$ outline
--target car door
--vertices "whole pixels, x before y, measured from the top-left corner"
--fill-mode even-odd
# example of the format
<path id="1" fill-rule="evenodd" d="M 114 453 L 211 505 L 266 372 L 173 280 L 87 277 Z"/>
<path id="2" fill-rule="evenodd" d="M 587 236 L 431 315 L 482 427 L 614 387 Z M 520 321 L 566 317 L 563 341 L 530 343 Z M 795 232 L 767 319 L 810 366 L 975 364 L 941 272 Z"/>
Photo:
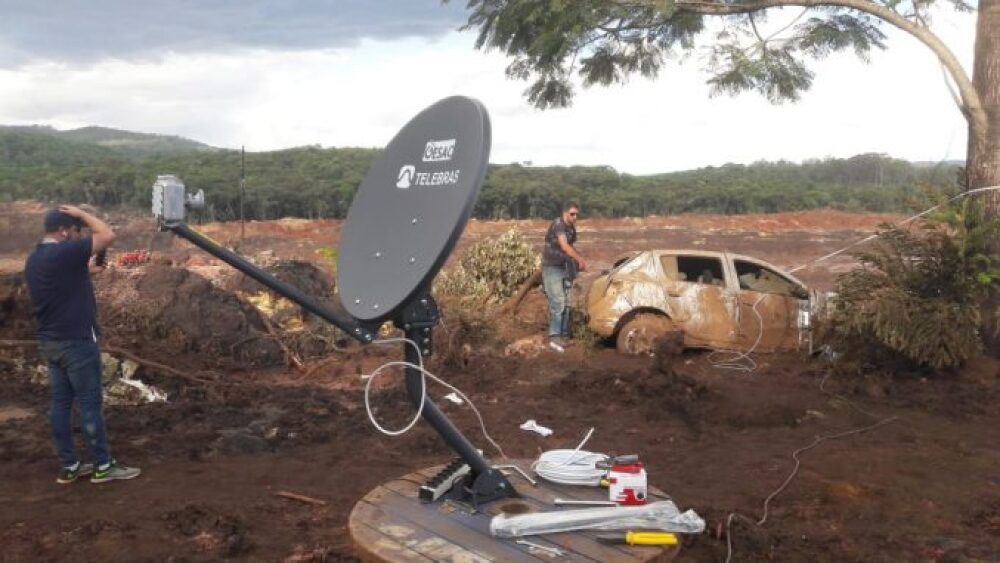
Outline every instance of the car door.
<path id="1" fill-rule="evenodd" d="M 749 349 L 756 345 L 755 350 L 796 349 L 800 345 L 799 314 L 804 302 L 808 308 L 808 292 L 803 285 L 763 263 L 741 257 L 732 259 L 739 286 L 739 341 L 741 349 Z"/>
<path id="2" fill-rule="evenodd" d="M 720 253 L 664 253 L 659 256 L 665 279 L 664 283 L 669 297 L 670 316 L 685 333 L 685 344 L 694 347 L 730 347 L 734 345 L 738 330 L 736 301 L 730 298 L 730 293 L 727 288 L 724 263 Z"/>

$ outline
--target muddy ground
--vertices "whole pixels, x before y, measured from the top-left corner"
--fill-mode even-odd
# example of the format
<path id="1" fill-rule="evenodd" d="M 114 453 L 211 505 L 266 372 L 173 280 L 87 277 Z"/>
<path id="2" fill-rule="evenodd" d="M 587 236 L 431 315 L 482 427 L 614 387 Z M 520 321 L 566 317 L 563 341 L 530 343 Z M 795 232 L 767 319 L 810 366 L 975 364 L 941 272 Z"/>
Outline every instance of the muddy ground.
<path id="1" fill-rule="evenodd" d="M 16 278 L 31 236 L 20 220 L 8 223 L 0 255 L 0 337 L 8 340 L 0 351 L 0 542 L 3 561 L 90 560 L 352 560 L 355 556 L 344 526 L 354 502 L 381 482 L 450 459 L 449 451 L 425 424 L 396 439 L 380 435 L 366 419 L 360 375 L 399 355 L 398 350 L 351 346 L 306 360 L 304 369 L 291 368 L 267 325 L 237 292 L 252 290 L 202 253 L 149 232 L 149 221 L 122 222 L 119 249 L 153 247 L 162 260 L 134 271 L 108 272 L 99 286 L 102 319 L 111 320 L 106 343 L 173 369 L 142 368 L 138 377 L 167 391 L 168 402 L 106 408 L 111 444 L 116 457 L 144 468 L 139 480 L 103 485 L 53 483 L 57 469 L 46 423 L 47 389 L 30 376 L 38 362 L 30 343 L 31 325 Z M 499 316 L 470 347 L 438 353 L 431 369 L 469 395 L 482 411 L 490 433 L 512 458 L 533 458 L 542 450 L 575 446 L 590 427 L 596 428 L 587 450 L 642 455 L 654 484 L 708 520 L 706 534 L 685 539 L 681 561 L 724 561 L 727 516 L 736 512 L 755 522 L 763 516 L 763 500 L 783 484 L 796 466 L 791 454 L 823 437 L 882 424 L 868 431 L 822 442 L 800 454 L 801 466 L 787 487 L 769 503 L 766 522 L 759 527 L 734 517 L 731 535 L 734 561 L 994 561 L 1000 559 L 1000 426 L 997 363 L 984 359 L 948 376 L 852 377 L 836 372 L 827 360 L 795 354 L 755 356 L 757 370 L 747 373 L 714 368 L 707 353 L 626 359 L 609 348 L 571 347 L 565 356 L 545 351 L 532 358 L 503 354 L 509 343 L 540 333 L 544 302 L 537 294 L 528 297 L 516 320 Z M 867 235 L 885 217 L 828 212 L 728 217 L 697 216 L 582 222 L 581 247 L 599 270 L 618 252 L 634 248 L 679 247 L 734 250 L 787 266 L 801 264 Z M 282 221 L 250 224 L 240 250 L 251 256 L 307 260 L 330 272 L 323 248 L 336 248 L 337 222 Z M 387 381 L 375 400 L 385 424 L 400 426 L 409 416 L 400 386 Z M 476 444 L 486 445 L 469 410 L 439 399 L 448 391 L 434 386 L 431 394 Z M 832 287 L 834 276 L 852 265 L 845 256 L 803 272 L 802 278 L 819 287 Z M 506 231 L 514 222 L 472 222 L 459 245 Z M 238 225 L 206 225 L 204 230 L 218 241 L 238 243 Z M 547 439 L 517 428 L 529 417 L 556 431 Z M 275 496 L 285 490 L 327 501 L 322 507 Z M 517 222 L 533 241 L 540 240 L 545 223 Z M 135 292 L 136 299 L 113 302 L 122 287 Z M 452 335 L 439 329 L 440 343 Z"/>

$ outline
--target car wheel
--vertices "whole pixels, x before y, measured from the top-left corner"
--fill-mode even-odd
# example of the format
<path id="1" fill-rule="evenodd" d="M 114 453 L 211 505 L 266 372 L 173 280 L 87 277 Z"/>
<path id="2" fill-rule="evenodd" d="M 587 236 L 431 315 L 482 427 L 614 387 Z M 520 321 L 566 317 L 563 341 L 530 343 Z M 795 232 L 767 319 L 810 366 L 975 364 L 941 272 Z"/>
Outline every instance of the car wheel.
<path id="1" fill-rule="evenodd" d="M 616 342 L 617 349 L 621 353 L 630 355 L 651 354 L 653 350 L 654 341 L 659 336 L 676 329 L 670 319 L 662 315 L 643 313 L 637 315 L 626 323 L 619 331 Z"/>

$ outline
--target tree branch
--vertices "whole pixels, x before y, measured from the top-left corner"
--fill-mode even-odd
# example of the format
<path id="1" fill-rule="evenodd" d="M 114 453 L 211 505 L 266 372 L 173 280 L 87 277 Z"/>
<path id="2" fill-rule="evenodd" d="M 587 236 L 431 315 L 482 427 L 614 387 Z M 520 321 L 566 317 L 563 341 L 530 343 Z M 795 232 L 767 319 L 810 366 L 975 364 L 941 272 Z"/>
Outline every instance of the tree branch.
<path id="1" fill-rule="evenodd" d="M 676 0 L 675 7 L 678 12 L 687 12 L 705 15 L 733 15 L 750 13 L 772 8 L 796 6 L 809 8 L 816 7 L 840 7 L 852 9 L 872 15 L 908 33 L 927 46 L 939 59 L 953 79 L 962 101 L 960 109 L 969 122 L 972 135 L 984 139 L 988 128 L 988 119 L 980 97 L 967 73 L 952 51 L 931 30 L 907 20 L 904 16 L 885 6 L 869 0 L 759 0 L 742 3 L 725 3 L 697 0 Z M 658 0 L 610 0 L 614 3 L 623 7 L 642 8 L 656 8 Z"/>

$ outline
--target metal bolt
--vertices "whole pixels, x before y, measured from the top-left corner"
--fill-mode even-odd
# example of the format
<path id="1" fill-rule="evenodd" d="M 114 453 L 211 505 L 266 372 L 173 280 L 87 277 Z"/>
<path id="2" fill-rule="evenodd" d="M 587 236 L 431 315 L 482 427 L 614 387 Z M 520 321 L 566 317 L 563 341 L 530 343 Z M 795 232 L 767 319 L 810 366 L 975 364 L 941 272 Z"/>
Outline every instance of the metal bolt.
<path id="1" fill-rule="evenodd" d="M 380 252 L 376 252 L 375 254 L 375 258 L 380 258 L 382 255 L 382 253 Z"/>
<path id="2" fill-rule="evenodd" d="M 417 218 L 413 218 L 411 222 L 411 224 L 417 224 L 418 220 Z"/>
<path id="3" fill-rule="evenodd" d="M 359 334 L 361 333 L 361 329 L 359 328 L 355 328 L 354 330 L 355 334 Z"/>
<path id="4" fill-rule="evenodd" d="M 410 256 L 409 261 L 412 264 L 416 262 L 415 257 L 411 257 Z"/>
<path id="5" fill-rule="evenodd" d="M 375 303 L 374 305 L 373 303 L 373 309 L 379 309 L 379 304 Z"/>
<path id="6" fill-rule="evenodd" d="M 425 349 L 422 351 L 423 355 L 429 355 L 430 353 L 431 352 L 427 349 Z"/>
<path id="7" fill-rule="evenodd" d="M 423 344 L 428 344 L 430 341 L 430 339 L 428 338 L 423 338 L 422 341 Z"/>
<path id="8" fill-rule="evenodd" d="M 355 304 L 360 304 L 361 302 L 361 300 L 359 299 L 355 299 Z"/>
<path id="9" fill-rule="evenodd" d="M 427 299 L 421 299 L 421 304 L 426 306 L 428 303 Z"/>
<path id="10" fill-rule="evenodd" d="M 404 325 L 404 330 L 408 330 L 412 327 L 411 326 L 409 323 L 407 323 L 405 324 Z"/>

